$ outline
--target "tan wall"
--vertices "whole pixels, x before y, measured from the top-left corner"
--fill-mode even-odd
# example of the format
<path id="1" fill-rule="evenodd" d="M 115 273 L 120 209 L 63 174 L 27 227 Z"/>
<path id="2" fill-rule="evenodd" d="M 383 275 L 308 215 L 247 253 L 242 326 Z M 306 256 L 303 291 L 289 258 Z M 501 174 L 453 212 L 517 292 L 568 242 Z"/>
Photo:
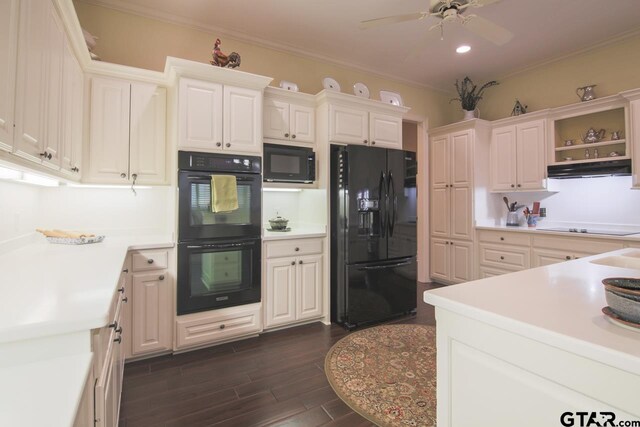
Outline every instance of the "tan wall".
<path id="1" fill-rule="evenodd" d="M 491 120 L 507 117 L 511 114 L 516 98 L 529 106 L 528 112 L 580 102 L 574 89 L 590 84 L 597 84 L 595 91 L 598 97 L 615 94 L 621 91 L 640 87 L 640 34 L 630 38 L 584 53 L 555 62 L 500 80 L 500 85 L 488 89 L 485 97 L 479 104 L 481 118 Z M 462 113 L 458 110 L 460 105 L 454 101 L 451 115 L 455 121 L 461 119 Z"/>
<path id="2" fill-rule="evenodd" d="M 165 57 L 171 56 L 209 63 L 212 45 L 217 35 L 187 27 L 154 20 L 82 2 L 74 2 L 81 25 L 99 39 L 95 52 L 105 61 L 141 68 L 160 71 L 164 69 Z M 339 82 L 344 93 L 351 93 L 353 83 L 362 82 L 368 86 L 374 99 L 378 99 L 378 90 L 390 90 L 400 93 L 406 106 L 412 107 L 410 113 L 428 118 L 431 127 L 448 123 L 451 119 L 447 116 L 451 111 L 447 104 L 450 96 L 441 92 L 401 83 L 364 72 L 242 42 L 226 37 L 221 37 L 223 52 L 237 51 L 242 57 L 241 71 L 274 77 L 272 85 L 277 86 L 282 79 L 297 83 L 301 92 L 314 94 L 322 90 L 321 80 L 329 75 Z"/>

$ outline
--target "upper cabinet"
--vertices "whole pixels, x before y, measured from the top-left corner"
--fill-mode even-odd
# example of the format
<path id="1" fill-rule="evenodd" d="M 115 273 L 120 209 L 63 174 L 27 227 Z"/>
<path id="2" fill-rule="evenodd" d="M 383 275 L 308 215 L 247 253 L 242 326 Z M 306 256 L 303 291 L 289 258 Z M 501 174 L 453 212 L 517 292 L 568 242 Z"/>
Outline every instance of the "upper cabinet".
<path id="1" fill-rule="evenodd" d="M 542 119 L 494 127 L 492 133 L 490 151 L 490 176 L 491 190 L 503 192 L 520 191 L 537 191 L 546 189 L 546 168 L 545 155 L 546 133 L 545 120 Z"/>
<path id="2" fill-rule="evenodd" d="M 328 138 L 329 142 L 367 145 L 384 148 L 402 149 L 402 118 L 409 108 L 384 104 L 378 101 L 368 100 L 345 94 L 328 91 L 322 91 L 318 96 L 318 117 L 328 129 Z"/>
<path id="3" fill-rule="evenodd" d="M 262 91 L 238 87 L 188 78 L 181 78 L 179 84 L 178 109 L 179 149 L 208 150 L 223 150 L 231 152 L 248 153 L 262 153 Z"/>
<path id="4" fill-rule="evenodd" d="M 165 138 L 166 116 L 166 90 L 152 84 L 132 82 L 122 80 L 94 77 L 91 84 L 90 140 L 88 157 L 89 163 L 89 173 L 84 179 L 88 182 L 113 183 L 166 184 L 166 142 Z"/>
<path id="5" fill-rule="evenodd" d="M 14 127 L 13 129 L 14 119 L 15 82 L 16 74 L 16 63 L 18 28 L 19 15 L 18 14 L 18 0 L 8 0 L 0 2 L 0 150 L 8 151 L 12 151 L 13 147 Z"/>
<path id="6" fill-rule="evenodd" d="M 63 65 L 62 120 L 61 171 L 75 176 L 81 173 L 83 134 L 83 110 L 84 88 L 84 75 L 80 66 L 69 45 L 67 43 L 64 50 Z"/>
<path id="7" fill-rule="evenodd" d="M 315 99 L 311 95 L 288 91 L 281 89 L 269 87 L 265 90 L 263 124 L 263 134 L 265 138 L 304 143 L 313 143 L 315 140 Z"/>

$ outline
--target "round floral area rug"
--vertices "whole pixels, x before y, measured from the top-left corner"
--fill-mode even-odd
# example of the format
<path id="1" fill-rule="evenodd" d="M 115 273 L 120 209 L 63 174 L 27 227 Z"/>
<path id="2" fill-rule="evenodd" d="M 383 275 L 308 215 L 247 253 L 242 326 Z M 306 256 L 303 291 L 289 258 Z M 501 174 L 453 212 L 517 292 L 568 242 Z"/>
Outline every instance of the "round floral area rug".
<path id="1" fill-rule="evenodd" d="M 337 342 L 329 351 L 325 360 L 325 372 L 330 384 L 338 396 L 357 413 L 380 426 L 436 426 L 436 356 L 435 327 L 430 326 L 401 324 L 379 326 L 355 332 Z"/>

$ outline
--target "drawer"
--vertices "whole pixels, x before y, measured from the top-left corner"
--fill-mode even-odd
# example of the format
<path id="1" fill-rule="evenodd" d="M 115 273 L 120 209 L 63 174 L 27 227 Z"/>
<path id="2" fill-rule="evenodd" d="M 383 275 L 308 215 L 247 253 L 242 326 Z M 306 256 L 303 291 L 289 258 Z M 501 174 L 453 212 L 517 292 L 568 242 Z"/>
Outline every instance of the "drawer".
<path id="1" fill-rule="evenodd" d="M 162 250 L 160 251 L 153 251 L 135 252 L 132 256 L 132 268 L 133 272 L 139 272 L 153 270 L 167 269 L 168 265 L 168 250 Z"/>
<path id="2" fill-rule="evenodd" d="M 322 253 L 323 244 L 322 239 L 299 239 L 295 240 L 270 241 L 266 243 L 266 258 L 286 257 L 293 256 L 315 254 Z"/>
<path id="3" fill-rule="evenodd" d="M 622 241 L 582 238 L 554 236 L 533 236 L 533 248 L 547 248 L 561 251 L 565 251 L 569 254 L 576 252 L 593 255 L 607 252 L 622 249 L 624 245 Z"/>
<path id="4" fill-rule="evenodd" d="M 511 270 L 503 270 L 498 268 L 490 267 L 480 266 L 479 270 L 480 274 L 480 279 L 481 279 L 498 276 L 514 272 Z"/>
<path id="5" fill-rule="evenodd" d="M 212 311 L 179 316 L 176 321 L 176 330 L 177 334 L 176 343 L 178 349 L 186 348 L 218 342 L 246 335 L 259 333 L 262 329 L 260 304 L 252 304 L 247 306 L 235 307 Z"/>
<path id="6" fill-rule="evenodd" d="M 524 246 L 530 246 L 531 241 L 531 237 L 528 233 L 509 231 L 492 231 L 480 230 L 478 234 L 480 242 Z"/>
<path id="7" fill-rule="evenodd" d="M 530 252 L 529 248 L 509 247 L 504 247 L 493 245 L 480 244 L 480 264 L 483 265 L 495 266 L 512 270 L 521 270 L 529 268 L 530 264 Z"/>

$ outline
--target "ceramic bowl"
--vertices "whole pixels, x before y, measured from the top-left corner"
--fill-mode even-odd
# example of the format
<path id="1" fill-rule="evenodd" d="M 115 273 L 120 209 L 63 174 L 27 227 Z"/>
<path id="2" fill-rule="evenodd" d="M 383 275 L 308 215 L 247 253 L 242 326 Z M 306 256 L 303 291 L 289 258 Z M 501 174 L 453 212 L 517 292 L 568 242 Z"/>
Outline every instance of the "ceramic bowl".
<path id="1" fill-rule="evenodd" d="M 606 286 L 621 288 L 625 289 L 636 290 L 640 291 L 640 278 L 633 278 L 615 277 L 610 278 L 606 278 L 601 281 Z"/>
<path id="2" fill-rule="evenodd" d="M 287 223 L 288 225 L 289 220 L 284 218 L 280 216 L 275 217 L 277 218 L 269 219 L 269 223 L 272 229 L 275 230 L 283 230 L 287 228 Z"/>
<path id="3" fill-rule="evenodd" d="M 611 310 L 624 319 L 636 323 L 640 323 L 640 296 L 624 295 L 618 293 L 607 289 L 605 292 L 606 301 Z"/>

